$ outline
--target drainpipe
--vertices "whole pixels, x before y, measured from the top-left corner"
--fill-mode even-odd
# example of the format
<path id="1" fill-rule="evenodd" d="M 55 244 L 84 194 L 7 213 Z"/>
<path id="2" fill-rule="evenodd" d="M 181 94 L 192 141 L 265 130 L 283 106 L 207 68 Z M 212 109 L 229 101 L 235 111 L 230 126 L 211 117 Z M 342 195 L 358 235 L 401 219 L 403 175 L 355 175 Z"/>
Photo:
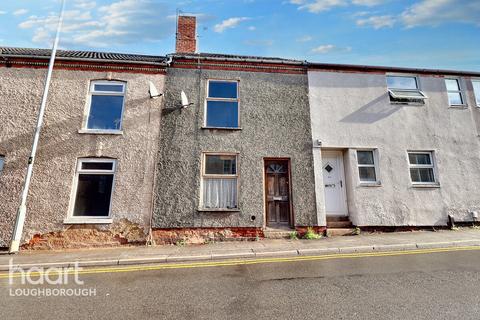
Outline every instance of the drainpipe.
<path id="1" fill-rule="evenodd" d="M 62 26 L 65 6 L 65 0 L 62 0 L 61 10 L 58 24 L 49 64 L 48 71 L 46 77 L 42 99 L 35 132 L 30 156 L 28 160 L 27 173 L 25 179 L 21 197 L 21 202 L 17 212 L 16 221 L 12 236 L 9 252 L 14 253 L 18 252 L 25 222 L 26 214 L 26 205 L 29 188 L 33 171 L 33 167 L 34 163 L 44 116 L 45 110 L 54 63 L 59 40 L 60 31 Z"/>

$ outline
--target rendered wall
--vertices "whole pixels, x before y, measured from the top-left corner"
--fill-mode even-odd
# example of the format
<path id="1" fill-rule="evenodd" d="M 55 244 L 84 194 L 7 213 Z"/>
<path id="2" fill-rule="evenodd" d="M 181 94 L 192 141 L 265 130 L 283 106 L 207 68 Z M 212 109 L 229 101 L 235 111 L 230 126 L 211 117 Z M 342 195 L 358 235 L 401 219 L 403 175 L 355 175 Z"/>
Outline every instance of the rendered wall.
<path id="1" fill-rule="evenodd" d="M 161 125 L 160 157 L 157 174 L 156 205 L 154 219 L 154 228 L 202 227 L 263 227 L 265 223 L 263 161 L 264 157 L 283 157 L 291 159 L 291 184 L 293 196 L 294 223 L 299 226 L 316 225 L 315 199 L 312 167 L 311 138 L 306 74 L 297 75 L 254 72 L 205 70 L 171 68 L 167 70 L 165 105 Z M 225 152 L 239 152 L 239 212 L 198 212 L 200 196 L 201 172 L 201 156 L 204 151 Z M 221 79 L 240 79 L 240 122 L 241 130 L 220 130 L 202 129 L 204 118 L 204 103 L 206 86 L 208 78 Z M 183 110 L 167 111 L 180 105 L 180 90 L 185 90 L 189 100 L 195 104 Z"/>
<path id="2" fill-rule="evenodd" d="M 34 238 L 41 247 L 71 247 L 115 244 L 126 242 L 144 241 L 147 233 L 152 209 L 152 192 L 155 161 L 158 145 L 161 99 L 151 100 L 148 93 L 148 80 L 153 81 L 161 93 L 163 89 L 164 76 L 139 74 L 55 70 L 53 75 L 48 102 L 28 199 L 27 217 L 23 240 L 28 241 Z M 0 247 L 9 244 L 24 178 L 45 77 L 46 69 L 14 68 L 0 68 L 0 154 L 6 155 L 6 163 L 0 178 Z M 110 157 L 118 160 L 112 204 L 113 223 L 104 225 L 71 225 L 62 223 L 67 216 L 78 157 Z M 78 133 L 83 120 L 90 80 L 109 78 L 127 82 L 123 123 L 123 135 L 99 135 Z"/>
<path id="3" fill-rule="evenodd" d="M 312 127 L 312 140 L 322 140 L 321 148 L 313 148 L 317 203 L 319 221 L 325 221 L 325 209 L 321 157 L 322 148 L 338 148 L 346 151 L 345 164 L 348 172 L 347 183 L 348 205 L 350 218 L 356 226 L 423 226 L 447 224 L 448 214 L 459 220 L 473 220 L 470 211 L 475 210 L 480 211 L 480 196 L 478 185 L 480 178 L 480 153 L 478 123 L 480 112 L 474 103 L 474 97 L 469 79 L 463 79 L 468 104 L 467 108 L 449 107 L 443 76 L 419 76 L 420 86 L 429 98 L 424 106 L 391 105 L 387 93 L 385 74 L 374 74 L 309 71 L 309 93 Z M 422 188 L 413 186 L 410 181 L 407 150 L 434 150 L 440 187 Z M 379 176 L 382 186 L 374 187 L 360 186 L 356 161 L 355 148 L 377 148 L 379 156 Z"/>

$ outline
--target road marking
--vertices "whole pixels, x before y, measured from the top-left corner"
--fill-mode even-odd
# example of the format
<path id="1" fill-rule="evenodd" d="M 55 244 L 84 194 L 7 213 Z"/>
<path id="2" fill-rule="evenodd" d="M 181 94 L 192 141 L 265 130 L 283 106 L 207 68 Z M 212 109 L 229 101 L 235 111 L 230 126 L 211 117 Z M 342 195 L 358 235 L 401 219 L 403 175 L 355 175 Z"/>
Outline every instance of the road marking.
<path id="1" fill-rule="evenodd" d="M 82 267 L 83 270 L 77 271 L 77 274 L 87 274 L 110 273 L 144 271 L 170 269 L 180 269 L 195 268 L 214 267 L 261 264 L 268 263 L 297 262 L 300 261 L 313 261 L 342 259 L 372 257 L 379 257 L 409 255 L 437 253 L 459 251 L 467 251 L 480 250 L 480 246 L 462 246 L 464 247 L 422 249 L 399 251 L 379 252 L 357 253 L 343 253 L 313 256 L 277 257 L 267 258 L 238 259 L 200 262 L 180 263 L 165 263 L 153 265 L 136 266 L 114 267 L 92 268 Z M 58 268 L 60 271 L 30 272 L 29 276 L 42 276 L 47 272 L 51 275 L 56 273 L 69 274 L 75 273 L 72 267 L 67 269 Z M 9 273 L 0 273 L 0 279 L 11 278 L 18 278 L 22 276 L 21 272 L 10 275 Z"/>

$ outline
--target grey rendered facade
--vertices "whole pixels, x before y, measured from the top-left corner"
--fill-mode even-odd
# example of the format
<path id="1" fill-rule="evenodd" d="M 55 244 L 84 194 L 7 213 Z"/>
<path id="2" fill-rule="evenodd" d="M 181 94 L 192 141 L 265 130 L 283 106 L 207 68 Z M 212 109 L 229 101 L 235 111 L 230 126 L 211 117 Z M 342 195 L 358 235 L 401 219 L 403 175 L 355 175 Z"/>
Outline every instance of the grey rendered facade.
<path id="1" fill-rule="evenodd" d="M 268 158 L 281 158 L 290 160 L 293 219 L 290 226 L 318 226 L 315 206 L 314 177 L 312 169 L 311 136 L 306 68 L 295 61 L 296 73 L 288 72 L 285 66 L 263 71 L 259 65 L 247 67 L 238 62 L 238 58 L 218 57 L 211 59 L 199 55 L 193 57 L 190 67 L 174 62 L 168 70 L 165 87 L 165 103 L 160 128 L 160 151 L 157 172 L 156 203 L 153 228 L 201 228 L 222 227 L 261 228 L 266 226 L 265 203 L 264 160 Z M 238 208 L 234 210 L 208 210 L 201 207 L 202 154 L 207 152 L 222 153 L 233 153 L 238 155 Z M 231 80 L 238 81 L 240 125 L 235 129 L 205 129 L 205 104 L 208 79 Z M 182 89 L 194 105 L 178 110 L 179 99 Z M 269 61 L 276 64 L 282 61 Z M 225 70 L 234 68 L 238 70 Z"/>
<path id="2" fill-rule="evenodd" d="M 479 74 L 391 68 L 372 70 L 357 68 L 323 66 L 315 65 L 309 71 L 309 91 L 311 115 L 314 164 L 318 216 L 321 225 L 327 219 L 324 174 L 326 161 L 322 161 L 322 153 L 337 149 L 342 155 L 345 170 L 347 213 L 353 224 L 360 226 L 422 226 L 447 225 L 449 215 L 458 221 L 473 221 L 480 208 L 480 198 L 478 186 L 480 179 L 480 144 L 479 135 L 480 113 L 471 83 L 479 78 Z M 428 97 L 423 105 L 391 104 L 385 76 L 397 74 L 416 77 L 421 89 Z M 435 182 L 428 184 L 413 184 L 409 172 L 409 151 L 431 152 L 435 168 Z M 373 150 L 376 156 L 377 178 L 375 183 L 365 184 L 360 181 L 356 150 Z M 463 97 L 463 105 L 450 106 L 445 78 L 458 79 Z"/>
<path id="3" fill-rule="evenodd" d="M 158 147 L 161 100 L 150 99 L 148 92 L 149 81 L 153 82 L 159 90 L 163 90 L 164 68 L 163 57 L 150 58 L 142 62 L 142 56 L 116 55 L 111 57 L 106 54 L 86 52 L 60 52 L 55 67 L 31 185 L 28 197 L 27 217 L 22 242 L 29 243 L 36 248 L 89 247 L 144 242 L 149 232 L 153 200 L 154 171 Z M 0 177 L 0 247 L 7 247 L 10 241 L 24 179 L 46 72 L 49 50 L 2 48 L 0 68 L 0 154 L 5 161 Z M 77 162 L 84 158 L 116 162 L 109 217 L 101 219 L 71 217 L 77 182 Z M 89 98 L 89 91 L 92 81 L 123 83 L 126 87 L 124 101 L 121 131 L 113 133 L 90 132 L 83 130 Z"/>

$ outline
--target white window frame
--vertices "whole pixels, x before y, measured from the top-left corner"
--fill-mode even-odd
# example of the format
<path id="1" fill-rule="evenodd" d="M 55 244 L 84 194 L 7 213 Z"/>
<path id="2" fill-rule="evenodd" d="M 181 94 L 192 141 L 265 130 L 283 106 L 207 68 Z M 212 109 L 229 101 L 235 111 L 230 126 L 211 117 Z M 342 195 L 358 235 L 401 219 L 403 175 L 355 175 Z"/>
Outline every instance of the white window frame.
<path id="1" fill-rule="evenodd" d="M 465 107 L 467 106 L 465 98 L 465 96 L 462 83 L 461 78 L 457 77 L 444 77 L 444 82 L 447 94 L 447 97 L 449 105 L 453 107 Z M 456 93 L 460 94 L 460 97 L 462 101 L 462 104 L 452 104 L 448 95 L 448 93 Z M 446 80 L 454 80 L 457 82 L 459 90 L 448 90 L 447 86 L 446 85 Z"/>
<path id="2" fill-rule="evenodd" d="M 378 160 L 378 150 L 374 148 L 370 149 L 368 148 L 363 148 L 361 149 L 356 149 L 355 152 L 357 167 L 358 175 L 358 179 L 360 183 L 360 185 L 380 185 L 379 173 Z M 362 167 L 373 167 L 375 172 L 375 176 L 376 180 L 375 181 L 361 180 L 359 169 Z M 373 158 L 373 164 L 360 164 L 358 161 L 358 152 L 362 152 L 363 151 L 367 151 L 372 152 Z"/>
<path id="3" fill-rule="evenodd" d="M 201 170 L 201 174 L 200 197 L 200 206 L 199 211 L 239 211 L 239 153 L 231 152 L 202 152 Z M 237 199 L 236 208 L 205 208 L 203 201 L 203 181 L 206 179 L 236 179 L 236 189 Z M 236 161 L 236 173 L 227 175 L 223 174 L 206 174 L 206 156 L 234 156 Z"/>
<path id="4" fill-rule="evenodd" d="M 111 209 L 115 187 L 115 183 L 117 164 L 117 160 L 108 158 L 78 158 L 77 162 L 73 186 L 70 198 L 70 202 L 68 214 L 67 218 L 64 221 L 64 223 L 69 224 L 105 224 L 113 222 Z M 100 175 L 109 174 L 113 175 L 113 179 L 112 184 L 108 216 L 95 217 L 93 216 L 73 216 L 75 205 L 76 198 L 77 194 L 78 180 L 80 174 L 96 174 Z M 82 169 L 82 163 L 112 163 L 112 169 L 108 170 L 102 169 L 103 170 Z"/>
<path id="5" fill-rule="evenodd" d="M 389 99 L 391 104 L 419 104 L 423 105 L 425 101 L 428 97 L 421 89 L 419 78 L 417 75 L 405 74 L 386 74 L 385 80 L 387 85 L 387 89 L 389 96 L 395 99 L 403 99 L 410 100 L 405 102 L 399 101 L 393 101 Z M 388 77 L 395 77 L 414 78 L 415 80 L 417 89 L 392 88 L 388 87 Z M 410 96 L 406 95 L 402 95 L 402 91 L 419 93 L 422 97 L 416 97 L 414 98 Z M 421 102 L 417 101 L 420 100 Z"/>
<path id="6" fill-rule="evenodd" d="M 0 154 L 0 175 L 2 174 L 5 162 L 5 156 Z"/>
<path id="7" fill-rule="evenodd" d="M 479 83 L 480 86 L 480 78 L 475 78 L 471 80 L 472 82 L 472 90 L 474 94 L 475 102 L 476 107 L 479 107 L 480 109 L 480 89 L 479 92 L 476 92 L 474 88 L 473 83 Z"/>
<path id="8" fill-rule="evenodd" d="M 438 186 L 439 184 L 437 176 L 436 162 L 434 154 L 434 151 L 428 150 L 424 151 L 412 150 L 408 150 L 407 153 L 408 168 L 408 172 L 410 179 L 411 182 L 413 186 Z M 430 168 L 432 169 L 434 181 L 432 182 L 414 182 L 412 179 L 410 169 L 412 168 Z M 431 164 L 429 165 L 416 164 L 412 164 L 411 165 L 409 155 L 412 154 L 429 154 L 430 156 L 430 160 Z"/>
<path id="9" fill-rule="evenodd" d="M 107 134 L 123 134 L 123 119 L 125 106 L 126 92 L 126 82 L 117 80 L 92 80 L 90 82 L 87 103 L 81 130 L 79 130 L 79 133 Z M 93 95 L 118 96 L 122 96 L 123 98 L 119 129 L 115 130 L 107 129 L 88 129 L 88 121 L 90 113 L 92 98 Z M 122 85 L 123 87 L 122 92 L 104 91 L 98 91 L 94 90 L 95 85 Z"/>
<path id="10" fill-rule="evenodd" d="M 207 79 L 206 96 L 204 106 L 204 121 L 203 126 L 208 129 L 212 128 L 213 129 L 228 129 L 233 130 L 240 129 L 241 125 L 240 120 L 240 89 L 239 91 L 240 84 L 240 80 L 230 79 L 218 79 L 213 78 Z M 236 102 L 237 102 L 237 127 L 224 127 L 208 126 L 207 123 L 208 101 Z M 210 81 L 217 82 L 221 82 L 236 83 L 237 87 L 237 99 L 231 98 L 218 98 L 209 96 L 209 89 Z"/>

